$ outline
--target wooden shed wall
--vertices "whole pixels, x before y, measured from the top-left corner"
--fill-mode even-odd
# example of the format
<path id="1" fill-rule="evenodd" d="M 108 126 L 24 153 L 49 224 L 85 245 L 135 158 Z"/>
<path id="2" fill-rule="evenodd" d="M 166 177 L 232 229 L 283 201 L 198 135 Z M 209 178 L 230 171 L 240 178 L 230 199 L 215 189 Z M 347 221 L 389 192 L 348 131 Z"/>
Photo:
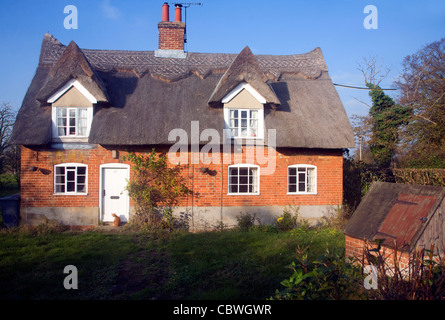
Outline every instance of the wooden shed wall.
<path id="1" fill-rule="evenodd" d="M 439 253 L 442 256 L 445 252 L 445 221 L 444 223 L 445 215 L 445 201 L 443 198 L 440 205 L 437 208 L 436 212 L 433 214 L 431 219 L 418 240 L 415 247 L 419 247 L 429 249 L 432 243 L 435 245 L 435 254 Z"/>

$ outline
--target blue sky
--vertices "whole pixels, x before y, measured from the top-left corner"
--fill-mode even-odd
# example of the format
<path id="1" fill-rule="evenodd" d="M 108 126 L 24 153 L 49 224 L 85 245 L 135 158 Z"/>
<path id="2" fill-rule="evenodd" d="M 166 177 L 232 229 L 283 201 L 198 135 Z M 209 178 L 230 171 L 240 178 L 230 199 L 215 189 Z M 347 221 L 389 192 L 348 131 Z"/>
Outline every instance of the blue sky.
<path id="1" fill-rule="evenodd" d="M 414 53 L 425 45 L 445 37 L 445 0 L 410 1 L 388 0 L 287 1 L 281 0 L 268 1 L 258 0 L 195 0 L 203 6 L 191 6 L 187 11 L 188 43 L 186 49 L 191 52 L 213 52 L 238 53 L 248 44 L 254 54 L 288 54 L 305 53 L 317 47 L 322 49 L 333 82 L 357 86 L 364 86 L 363 76 L 357 69 L 357 64 L 373 55 L 393 70 L 381 85 L 390 88 L 402 70 L 401 63 L 404 57 Z M 40 1 L 24 0 L 0 0 L 0 102 L 9 102 L 15 109 L 19 108 L 37 67 L 41 42 L 46 31 L 66 45 L 73 39 L 81 48 L 124 50 L 156 50 L 158 43 L 157 23 L 161 20 L 163 0 L 126 1 L 110 0 L 85 1 L 73 0 L 44 0 Z M 367 114 L 368 108 L 356 99 L 370 102 L 366 91 L 336 87 L 348 114 Z M 67 15 L 63 12 L 66 5 L 75 5 L 78 11 L 78 29 L 65 29 L 63 22 Z M 369 14 L 363 12 L 366 5 L 373 5 L 377 8 L 378 29 L 365 29 L 363 21 Z M 169 17 L 174 17 L 172 4 Z"/>

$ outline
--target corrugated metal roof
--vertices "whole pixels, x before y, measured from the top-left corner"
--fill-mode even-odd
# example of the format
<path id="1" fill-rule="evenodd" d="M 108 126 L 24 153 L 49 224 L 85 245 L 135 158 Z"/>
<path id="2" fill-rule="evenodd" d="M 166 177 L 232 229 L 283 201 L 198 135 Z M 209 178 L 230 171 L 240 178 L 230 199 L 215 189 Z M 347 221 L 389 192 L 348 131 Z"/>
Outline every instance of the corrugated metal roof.
<path id="1" fill-rule="evenodd" d="M 385 239 L 384 245 L 393 247 L 395 239 L 399 248 L 404 244 L 409 244 L 409 247 L 403 248 L 409 251 L 415 247 L 419 238 L 424 233 L 426 228 L 435 233 L 434 237 L 438 237 L 442 238 L 443 229 L 432 225 L 430 221 L 436 216 L 437 210 L 445 198 L 445 188 L 436 186 L 411 185 L 381 182 L 374 182 L 371 186 L 368 192 L 352 216 L 344 230 L 345 234 L 351 237 L 372 241 L 376 239 Z M 428 220 L 423 222 L 421 219 Z"/>
<path id="2" fill-rule="evenodd" d="M 374 238 L 388 237 L 396 240 L 397 246 L 402 246 L 406 244 L 410 244 L 413 237 L 425 222 L 428 215 L 437 198 L 433 196 L 425 196 L 409 194 L 400 194 L 395 203 L 385 218 Z"/>

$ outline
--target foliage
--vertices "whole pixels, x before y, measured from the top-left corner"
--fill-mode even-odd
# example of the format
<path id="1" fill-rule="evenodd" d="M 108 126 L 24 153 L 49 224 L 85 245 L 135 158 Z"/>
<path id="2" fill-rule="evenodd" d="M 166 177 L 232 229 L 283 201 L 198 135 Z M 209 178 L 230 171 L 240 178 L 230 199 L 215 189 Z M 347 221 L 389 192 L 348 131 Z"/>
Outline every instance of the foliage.
<path id="1" fill-rule="evenodd" d="M 385 94 L 380 87 L 371 83 L 366 83 L 367 87 L 371 89 L 369 93 L 372 100 L 372 106 L 370 109 L 369 113 L 371 117 L 372 133 L 369 143 L 372 158 L 377 166 L 383 168 L 389 168 L 397 147 L 399 140 L 398 132 L 401 125 L 406 123 L 410 113 L 410 109 L 395 104 L 392 98 Z"/>
<path id="2" fill-rule="evenodd" d="M 281 231 L 288 231 L 296 228 L 299 224 L 299 207 L 291 206 L 289 206 L 283 210 L 283 214 L 276 219 L 275 224 L 276 228 Z M 305 221 L 302 222 L 305 223 Z"/>
<path id="3" fill-rule="evenodd" d="M 444 80 L 445 74 L 445 37 L 440 40 L 430 43 L 415 53 L 406 57 L 402 62 L 403 70 L 395 84 L 399 91 L 398 103 L 413 111 L 409 122 L 403 129 L 403 152 L 400 158 L 400 165 L 406 167 L 437 167 L 445 168 L 445 84 Z"/>
<path id="4" fill-rule="evenodd" d="M 351 210 L 355 209 L 369 189 L 370 185 L 375 181 L 390 182 L 395 182 L 392 170 L 388 168 L 381 167 L 375 164 L 358 161 L 345 155 L 343 159 L 343 188 L 344 192 L 343 205 L 347 206 Z"/>
<path id="5" fill-rule="evenodd" d="M 237 224 L 238 228 L 242 231 L 248 231 L 255 225 L 255 221 L 257 221 L 259 225 L 262 222 L 257 218 L 255 213 L 251 214 L 252 213 L 245 213 L 241 212 L 239 216 L 237 216 L 236 221 L 237 219 Z"/>
<path id="6" fill-rule="evenodd" d="M 445 186 L 445 169 L 423 169 L 405 168 L 403 169 L 394 169 L 392 170 L 395 177 L 397 183 L 413 184 L 422 185 L 426 185 Z"/>
<path id="7" fill-rule="evenodd" d="M 244 231 L 257 231 L 270 232 L 289 231 L 294 229 L 298 227 L 308 227 L 308 223 L 306 220 L 299 218 L 299 206 L 288 206 L 283 210 L 283 214 L 276 219 L 275 219 L 273 224 L 263 224 L 261 220 L 257 218 L 255 213 L 245 213 L 241 212 L 237 217 L 237 226 L 239 230 Z"/>
<path id="8" fill-rule="evenodd" d="M 364 258 L 361 265 L 370 264 L 376 268 L 377 274 L 377 289 L 364 292 L 367 299 L 390 300 L 441 300 L 445 299 L 445 261 L 441 258 L 434 255 L 434 244 L 428 249 L 423 248 L 421 249 L 412 250 L 409 260 L 407 268 L 403 269 L 399 264 L 403 248 L 394 248 L 394 252 L 387 253 L 385 247 L 381 245 L 383 241 L 379 240 L 377 248 L 372 248 L 367 244 L 364 249 Z"/>
<path id="9" fill-rule="evenodd" d="M 125 158 L 133 162 L 133 175 L 131 181 L 128 182 L 127 187 L 130 197 L 135 201 L 135 216 L 132 220 L 133 224 L 158 228 L 163 227 L 171 228 L 179 224 L 182 228 L 187 219 L 187 216 L 181 221 L 176 221 L 172 213 L 171 208 L 177 205 L 180 197 L 188 195 L 191 192 L 185 184 L 181 175 L 181 167 L 177 166 L 172 168 L 168 167 L 168 157 L 162 154 L 158 155 L 154 148 L 148 156 L 138 155 L 131 153 Z"/>
<path id="10" fill-rule="evenodd" d="M 346 261 L 343 248 L 337 248 L 332 250 L 327 246 L 325 252 L 317 259 L 313 261 L 309 261 L 309 247 L 297 247 L 297 261 L 292 263 L 289 267 L 293 270 L 293 274 L 288 278 L 280 283 L 286 288 L 276 292 L 272 299 L 285 300 L 333 300 L 357 298 L 358 289 L 361 284 L 361 269 L 357 266 Z"/>

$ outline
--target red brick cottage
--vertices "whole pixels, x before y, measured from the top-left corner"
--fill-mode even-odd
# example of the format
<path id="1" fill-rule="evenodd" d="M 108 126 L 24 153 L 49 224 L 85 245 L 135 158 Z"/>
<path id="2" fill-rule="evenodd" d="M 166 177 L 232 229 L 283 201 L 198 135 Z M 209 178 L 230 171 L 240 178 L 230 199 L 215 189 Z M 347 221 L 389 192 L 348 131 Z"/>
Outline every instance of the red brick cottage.
<path id="1" fill-rule="evenodd" d="M 168 4 L 163 5 L 163 21 L 159 23 L 159 48 L 155 51 L 124 51 L 81 49 L 72 41 L 67 47 L 48 34 L 44 36 L 37 70 L 18 114 L 12 137 L 14 144 L 22 145 L 21 208 L 22 223 L 39 223 L 43 217 L 71 225 L 93 225 L 112 220 L 111 212 L 119 214 L 124 221 L 131 219 L 132 203 L 125 192 L 126 181 L 131 178 L 131 165 L 122 159 L 129 152 L 149 153 L 154 147 L 158 151 L 169 152 L 171 163 L 185 165 L 184 172 L 189 187 L 198 195 L 184 199 L 177 210 L 190 213 L 192 217 L 192 227 L 197 229 L 223 222 L 232 225 L 240 212 L 256 212 L 265 223 L 275 219 L 287 205 L 299 206 L 301 216 L 315 220 L 342 203 L 342 149 L 354 147 L 353 132 L 342 104 L 330 78 L 321 50 L 317 48 L 305 54 L 289 55 L 253 55 L 248 46 L 238 54 L 185 52 L 184 47 L 184 25 L 178 5 L 175 21 L 168 21 Z"/>

